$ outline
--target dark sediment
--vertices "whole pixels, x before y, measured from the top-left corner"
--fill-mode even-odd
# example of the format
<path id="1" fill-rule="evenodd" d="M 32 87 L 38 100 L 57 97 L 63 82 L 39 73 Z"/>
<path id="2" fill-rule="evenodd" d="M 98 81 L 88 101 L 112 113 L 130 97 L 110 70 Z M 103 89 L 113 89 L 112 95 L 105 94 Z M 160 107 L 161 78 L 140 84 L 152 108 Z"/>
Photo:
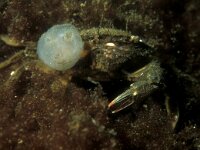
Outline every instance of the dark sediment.
<path id="1" fill-rule="evenodd" d="M 76 66 L 71 73 L 69 70 L 63 73 L 45 70 L 37 66 L 37 58 L 24 55 L 0 70 L 0 149 L 196 149 L 200 148 L 200 103 L 199 99 L 200 95 L 200 64 L 199 41 L 199 0 L 193 0 L 188 2 L 175 0 L 171 1 L 146 0 L 133 2 L 130 0 L 124 1 L 90 0 L 86 2 L 78 1 L 57 1 L 59 0 L 43 1 L 33 0 L 29 2 L 25 0 L 3 0 L 0 4 L 0 34 L 11 37 L 22 43 L 36 42 L 42 33 L 55 24 L 70 22 L 77 26 L 80 30 L 95 27 L 116 28 L 114 29 L 126 30 L 142 38 L 145 44 L 152 47 L 153 51 L 145 54 L 146 50 L 135 53 L 127 54 L 119 53 L 120 62 L 111 59 L 107 68 L 99 71 L 94 65 L 91 67 L 91 62 L 102 60 L 103 65 L 107 65 L 106 60 L 100 52 L 91 54 L 97 57 L 91 57 L 89 61 L 86 60 Z M 164 71 L 160 88 L 151 95 L 146 98 L 136 107 L 130 107 L 116 114 L 109 114 L 107 107 L 108 103 L 131 83 L 125 80 L 121 69 L 134 70 L 138 69 L 146 63 L 142 58 L 154 59 L 158 59 Z M 7 45 L 2 41 L 0 41 L 0 58 L 1 64 L 15 54 L 25 49 L 26 44 L 19 47 L 15 47 Z M 138 60 L 131 61 L 133 54 L 137 54 Z M 96 83 L 86 80 L 87 76 L 92 77 Z M 16 71 L 18 75 L 11 76 L 11 71 Z M 128 61 L 122 59 L 128 57 Z M 177 115 L 178 121 L 174 120 Z"/>

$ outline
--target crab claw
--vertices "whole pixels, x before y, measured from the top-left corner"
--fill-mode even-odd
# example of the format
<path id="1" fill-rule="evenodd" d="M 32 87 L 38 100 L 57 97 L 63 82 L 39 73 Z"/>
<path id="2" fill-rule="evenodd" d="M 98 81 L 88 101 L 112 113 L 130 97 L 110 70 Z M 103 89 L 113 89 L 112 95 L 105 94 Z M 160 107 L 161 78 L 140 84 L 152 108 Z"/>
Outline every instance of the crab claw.
<path id="1" fill-rule="evenodd" d="M 151 94 L 154 90 L 158 88 L 159 87 L 155 84 L 152 84 L 146 81 L 139 81 L 130 85 L 130 88 L 125 91 L 118 96 L 108 104 L 108 107 L 111 112 L 114 113 L 118 112 L 133 104 L 133 103 L 137 103 L 141 101 L 142 99 Z"/>
<path id="2" fill-rule="evenodd" d="M 113 113 L 116 113 L 120 111 L 121 110 L 122 110 L 131 105 L 134 103 L 134 100 L 132 96 L 132 91 L 133 90 L 129 89 L 127 90 L 118 96 L 108 104 L 108 105 L 109 110 Z"/>

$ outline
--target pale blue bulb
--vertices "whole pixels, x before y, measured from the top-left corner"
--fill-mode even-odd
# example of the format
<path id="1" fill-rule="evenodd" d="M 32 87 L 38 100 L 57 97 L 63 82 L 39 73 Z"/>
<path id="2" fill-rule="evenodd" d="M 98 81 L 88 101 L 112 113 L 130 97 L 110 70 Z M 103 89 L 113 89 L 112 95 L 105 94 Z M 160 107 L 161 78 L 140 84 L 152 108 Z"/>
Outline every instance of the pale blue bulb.
<path id="1" fill-rule="evenodd" d="M 45 64 L 54 69 L 59 70 L 66 70 L 74 66 L 76 63 L 80 58 L 81 53 L 83 49 L 83 42 L 81 37 L 76 27 L 70 24 L 63 24 L 61 25 L 55 25 L 49 29 L 46 33 L 42 34 L 37 44 L 37 53 L 39 57 Z"/>

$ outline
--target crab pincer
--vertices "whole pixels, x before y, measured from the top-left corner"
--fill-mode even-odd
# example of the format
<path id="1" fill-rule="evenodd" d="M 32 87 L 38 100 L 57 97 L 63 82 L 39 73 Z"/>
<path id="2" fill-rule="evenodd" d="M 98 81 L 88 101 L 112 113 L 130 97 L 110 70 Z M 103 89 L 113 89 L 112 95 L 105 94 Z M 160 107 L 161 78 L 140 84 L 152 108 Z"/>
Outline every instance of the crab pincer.
<path id="1" fill-rule="evenodd" d="M 136 71 L 131 74 L 129 74 L 128 78 L 130 78 L 134 79 L 135 82 L 130 85 L 130 87 L 115 98 L 108 104 L 108 108 L 112 113 L 116 113 L 122 110 L 135 103 L 137 104 L 143 99 L 148 96 L 159 87 L 162 71 L 158 62 L 153 61 L 151 62 L 139 70 Z"/>

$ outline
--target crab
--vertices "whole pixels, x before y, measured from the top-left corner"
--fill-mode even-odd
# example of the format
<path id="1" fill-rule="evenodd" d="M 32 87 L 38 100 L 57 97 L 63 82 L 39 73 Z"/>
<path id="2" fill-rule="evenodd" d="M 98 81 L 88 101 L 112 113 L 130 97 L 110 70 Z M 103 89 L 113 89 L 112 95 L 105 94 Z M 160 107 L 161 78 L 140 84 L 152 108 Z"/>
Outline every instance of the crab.
<path id="1" fill-rule="evenodd" d="M 10 46 L 21 47 L 23 48 L 9 58 L 0 63 L 0 70 L 4 69 L 11 65 L 16 65 L 15 69 L 10 72 L 10 76 L 5 83 L 5 86 L 10 86 L 14 85 L 25 71 L 36 72 L 42 72 L 48 74 L 55 75 L 55 76 L 59 74 L 59 79 L 54 79 L 60 81 L 61 85 L 60 88 L 65 88 L 68 82 L 69 82 L 73 79 L 80 78 L 87 81 L 101 86 L 101 83 L 107 81 L 114 81 L 118 80 L 123 81 L 127 81 L 130 85 L 125 88 L 125 90 L 120 93 L 108 103 L 108 108 L 112 113 L 116 113 L 143 99 L 145 97 L 149 95 L 158 88 L 162 77 L 162 70 L 158 60 L 153 57 L 154 50 L 149 46 L 140 38 L 126 31 L 110 28 L 93 28 L 80 31 L 81 36 L 85 42 L 84 51 L 85 53 L 78 64 L 73 68 L 64 72 L 60 73 L 51 69 L 44 65 L 42 63 L 37 57 L 36 52 L 36 42 L 21 42 L 16 40 L 5 35 L 1 35 L 1 40 Z"/>

